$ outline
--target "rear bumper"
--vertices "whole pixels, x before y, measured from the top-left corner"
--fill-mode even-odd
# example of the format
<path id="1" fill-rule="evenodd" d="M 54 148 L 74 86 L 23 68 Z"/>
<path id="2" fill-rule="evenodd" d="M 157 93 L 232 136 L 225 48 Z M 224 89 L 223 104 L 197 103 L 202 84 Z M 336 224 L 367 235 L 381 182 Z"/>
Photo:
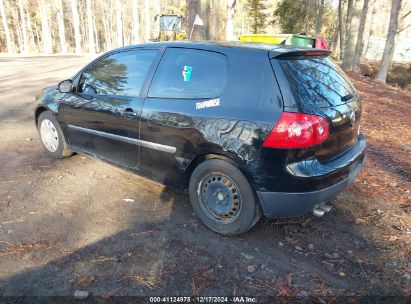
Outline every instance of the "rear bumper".
<path id="1" fill-rule="evenodd" d="M 285 218 L 301 216 L 309 212 L 321 204 L 329 201 L 333 199 L 349 185 L 350 185 L 359 174 L 365 160 L 365 156 L 362 152 L 359 157 L 350 164 L 349 169 L 348 177 L 326 188 L 314 191 L 304 192 L 263 192 L 257 191 L 258 196 L 265 216 L 269 218 Z"/>

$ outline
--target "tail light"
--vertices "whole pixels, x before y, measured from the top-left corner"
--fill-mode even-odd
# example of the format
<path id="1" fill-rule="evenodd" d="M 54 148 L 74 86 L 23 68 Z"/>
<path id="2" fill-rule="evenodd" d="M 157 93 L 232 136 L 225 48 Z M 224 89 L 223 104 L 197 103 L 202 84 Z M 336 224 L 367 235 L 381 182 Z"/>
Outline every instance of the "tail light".
<path id="1" fill-rule="evenodd" d="M 299 113 L 283 112 L 279 120 L 273 128 L 266 139 L 263 144 L 264 147 L 275 148 L 302 148 L 317 145 L 325 141 L 329 134 L 329 122 L 324 118 L 316 115 Z"/>

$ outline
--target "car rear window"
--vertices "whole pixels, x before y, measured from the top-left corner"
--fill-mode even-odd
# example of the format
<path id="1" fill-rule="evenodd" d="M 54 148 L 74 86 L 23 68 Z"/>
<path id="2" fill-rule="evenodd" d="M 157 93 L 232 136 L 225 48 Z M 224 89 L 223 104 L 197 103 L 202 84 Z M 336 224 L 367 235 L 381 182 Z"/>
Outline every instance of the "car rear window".
<path id="1" fill-rule="evenodd" d="M 341 98 L 355 92 L 353 85 L 343 71 L 339 68 L 337 64 L 328 57 L 313 57 L 311 58 L 287 59 L 278 60 L 291 87 L 291 90 L 297 104 L 310 104 L 314 103 L 320 107 L 329 107 L 345 103 Z"/>
<path id="2" fill-rule="evenodd" d="M 222 91 L 225 86 L 227 69 L 227 61 L 225 56 L 219 53 L 207 51 L 176 48 L 168 48 L 165 53 L 156 72 L 148 94 L 149 97 L 166 98 L 185 98 L 189 99 L 196 98 L 204 98 L 217 97 Z"/>

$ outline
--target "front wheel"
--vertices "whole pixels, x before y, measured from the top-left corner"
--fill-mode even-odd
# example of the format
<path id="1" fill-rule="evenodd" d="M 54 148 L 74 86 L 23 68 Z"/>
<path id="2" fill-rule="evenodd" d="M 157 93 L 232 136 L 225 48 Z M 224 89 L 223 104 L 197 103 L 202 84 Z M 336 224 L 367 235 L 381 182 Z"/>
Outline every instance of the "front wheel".
<path id="1" fill-rule="evenodd" d="M 73 154 L 68 148 L 64 135 L 54 115 L 50 111 L 46 111 L 41 113 L 38 119 L 37 127 L 39 134 L 41 140 L 47 154 L 54 158 L 58 159 L 67 157 Z"/>
<path id="2" fill-rule="evenodd" d="M 228 162 L 220 159 L 211 159 L 204 162 L 197 166 L 192 174 L 190 179 L 189 190 L 190 200 L 194 210 L 205 225 L 212 230 L 223 235 L 234 235 L 243 233 L 250 229 L 259 219 L 261 214 L 260 207 L 256 199 L 253 191 L 246 178 L 239 169 Z"/>

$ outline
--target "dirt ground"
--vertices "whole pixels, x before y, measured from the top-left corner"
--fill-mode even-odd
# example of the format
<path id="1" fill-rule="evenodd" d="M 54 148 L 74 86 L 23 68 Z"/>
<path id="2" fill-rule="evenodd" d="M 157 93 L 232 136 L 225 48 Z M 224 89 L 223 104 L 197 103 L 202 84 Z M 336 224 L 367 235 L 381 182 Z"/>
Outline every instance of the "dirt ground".
<path id="1" fill-rule="evenodd" d="M 363 99 L 364 110 L 362 129 L 368 140 L 368 156 L 365 167 L 357 181 L 334 201 L 335 208 L 323 219 L 311 216 L 283 221 L 262 220 L 248 233 L 239 237 L 222 237 L 205 228 L 194 215 L 187 197 L 148 180 L 100 161 L 78 155 L 55 162 L 44 153 L 33 122 L 33 99 L 39 89 L 71 76 L 90 59 L 85 57 L 55 56 L 51 57 L 0 58 L 0 296 L 36 295 L 40 296 L 73 295 L 76 290 L 84 290 L 93 295 L 106 297 L 124 295 L 234 295 L 279 296 L 285 299 L 303 299 L 310 296 L 320 297 L 328 303 L 340 296 L 411 296 L 411 96 L 384 85 L 351 75 Z"/>

